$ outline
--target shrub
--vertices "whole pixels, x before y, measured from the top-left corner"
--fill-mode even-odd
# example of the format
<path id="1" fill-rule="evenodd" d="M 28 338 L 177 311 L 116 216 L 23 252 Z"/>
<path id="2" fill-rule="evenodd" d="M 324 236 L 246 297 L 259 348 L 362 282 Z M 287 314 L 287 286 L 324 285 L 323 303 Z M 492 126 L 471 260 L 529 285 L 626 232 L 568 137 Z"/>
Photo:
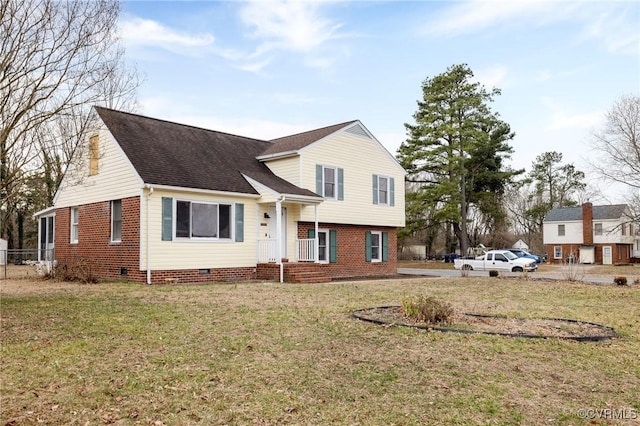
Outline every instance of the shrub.
<path id="1" fill-rule="evenodd" d="M 453 307 L 449 303 L 443 302 L 429 296 L 416 296 L 409 298 L 404 298 L 402 302 L 402 308 L 404 315 L 417 321 L 427 324 L 438 324 L 440 323 L 447 324 L 451 323 L 452 317 L 454 313 Z"/>
<path id="2" fill-rule="evenodd" d="M 495 270 L 490 270 L 489 272 L 489 276 L 492 277 L 498 277 L 499 275 L 499 271 Z"/>
<path id="3" fill-rule="evenodd" d="M 627 285 L 627 278 L 623 276 L 617 276 L 615 277 L 614 278 L 614 283 L 621 286 Z"/>
<path id="4" fill-rule="evenodd" d="M 88 283 L 98 283 L 98 276 L 94 273 L 95 268 L 90 260 L 81 258 L 73 258 L 71 259 L 59 264 L 55 267 L 54 274 L 57 278 L 63 281 L 75 281 L 87 284 Z"/>

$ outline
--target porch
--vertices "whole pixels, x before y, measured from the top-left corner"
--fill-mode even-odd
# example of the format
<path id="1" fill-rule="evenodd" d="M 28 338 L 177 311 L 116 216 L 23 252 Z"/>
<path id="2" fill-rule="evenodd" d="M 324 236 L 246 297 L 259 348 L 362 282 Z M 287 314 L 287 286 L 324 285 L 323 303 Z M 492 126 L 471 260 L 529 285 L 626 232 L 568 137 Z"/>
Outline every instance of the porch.
<path id="1" fill-rule="evenodd" d="M 279 259 L 278 254 L 278 239 L 272 238 L 258 240 L 258 250 L 256 274 L 257 278 L 269 280 L 300 283 L 318 283 L 331 281 L 331 278 L 325 273 L 326 264 L 318 262 L 315 254 L 324 248 L 317 246 L 318 238 L 295 239 L 295 251 L 293 259 Z"/>
<path id="2" fill-rule="evenodd" d="M 256 269 L 256 275 L 257 279 L 273 281 L 280 281 L 281 266 L 282 268 L 282 281 L 293 283 L 322 283 L 329 282 L 333 279 L 327 275 L 325 270 L 327 266 L 326 264 L 303 262 L 282 262 L 281 264 L 275 263 L 258 263 Z"/>

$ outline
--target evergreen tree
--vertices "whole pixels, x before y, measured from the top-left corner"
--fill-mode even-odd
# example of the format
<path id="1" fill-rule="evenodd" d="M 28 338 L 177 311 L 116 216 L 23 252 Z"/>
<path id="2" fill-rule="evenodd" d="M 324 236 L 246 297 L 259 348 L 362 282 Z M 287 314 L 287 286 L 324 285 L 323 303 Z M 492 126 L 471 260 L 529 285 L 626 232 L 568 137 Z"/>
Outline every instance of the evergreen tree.
<path id="1" fill-rule="evenodd" d="M 500 120 L 497 113 L 493 113 L 487 105 L 501 91 L 494 89 L 489 92 L 479 83 L 472 81 L 473 73 L 466 64 L 450 66 L 445 73 L 426 79 L 422 85 L 423 96 L 414 115 L 415 124 L 405 124 L 409 136 L 399 149 L 398 158 L 407 171 L 409 181 L 419 183 L 418 194 L 414 198 L 436 213 L 432 218 L 452 229 L 462 253 L 466 253 L 469 247 L 468 223 L 470 211 L 474 207 L 480 210 L 490 222 L 500 223 L 505 217 L 500 202 L 506 185 L 516 175 L 523 172 L 506 169 L 502 161 L 514 151 L 508 143 L 514 136 L 508 124 Z M 414 207 L 408 199 L 409 209 Z"/>

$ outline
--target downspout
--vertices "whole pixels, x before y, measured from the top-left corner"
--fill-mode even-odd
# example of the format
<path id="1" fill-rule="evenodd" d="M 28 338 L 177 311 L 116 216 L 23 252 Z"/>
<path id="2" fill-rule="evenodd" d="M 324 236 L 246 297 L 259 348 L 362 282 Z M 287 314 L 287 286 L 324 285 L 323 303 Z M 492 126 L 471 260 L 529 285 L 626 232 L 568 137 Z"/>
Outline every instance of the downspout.
<path id="1" fill-rule="evenodd" d="M 145 205 L 146 213 L 146 284 L 151 285 L 150 254 L 151 256 L 150 247 L 150 233 L 149 204 L 151 196 L 154 190 L 152 186 L 148 184 L 144 185 L 148 189 L 148 193 L 146 199 L 146 207 Z"/>

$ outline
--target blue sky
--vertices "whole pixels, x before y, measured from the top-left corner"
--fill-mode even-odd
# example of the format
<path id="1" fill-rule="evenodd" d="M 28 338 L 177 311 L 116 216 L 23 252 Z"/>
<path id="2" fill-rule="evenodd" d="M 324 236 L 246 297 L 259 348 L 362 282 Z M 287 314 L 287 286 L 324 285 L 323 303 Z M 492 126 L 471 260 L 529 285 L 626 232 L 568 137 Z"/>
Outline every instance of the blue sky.
<path id="1" fill-rule="evenodd" d="M 355 1 L 284 1 L 266 0 L 242 2 L 184 1 L 124 1 L 120 27 L 128 58 L 145 76 L 145 81 L 139 92 L 140 114 L 258 138 L 270 139 L 358 118 L 393 155 L 406 136 L 404 123 L 412 121 L 424 79 L 444 72 L 454 64 L 468 63 L 478 81 L 489 89 L 495 87 L 503 91 L 490 106 L 516 131 L 512 167 L 529 169 L 536 156 L 547 151 L 562 151 L 565 161 L 587 172 L 586 159 L 597 160 L 589 147 L 590 133 L 602 125 L 606 111 L 624 94 L 640 95 L 640 2 L 636 1 Z"/>

